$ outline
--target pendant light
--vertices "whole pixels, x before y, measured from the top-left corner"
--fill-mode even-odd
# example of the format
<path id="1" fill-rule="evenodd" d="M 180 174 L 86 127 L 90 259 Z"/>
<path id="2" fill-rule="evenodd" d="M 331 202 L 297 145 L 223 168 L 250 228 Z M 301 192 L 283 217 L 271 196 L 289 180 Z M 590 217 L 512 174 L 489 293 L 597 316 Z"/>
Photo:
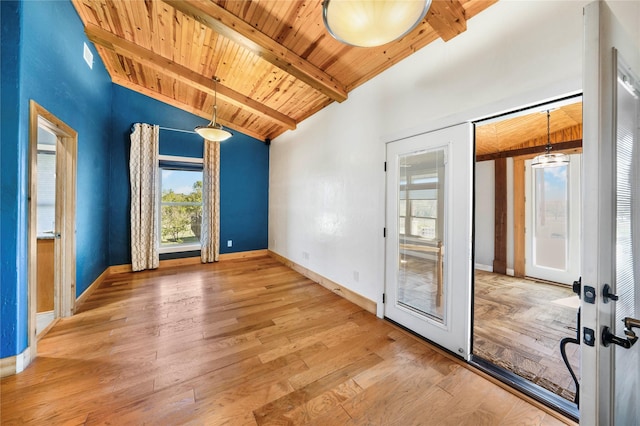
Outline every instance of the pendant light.
<path id="1" fill-rule="evenodd" d="M 560 166 L 567 165 L 570 161 L 568 156 L 562 153 L 551 153 L 552 146 L 550 140 L 550 110 L 547 110 L 547 134 L 548 138 L 545 150 L 545 153 L 535 157 L 532 162 L 531 167 L 534 168 L 539 168 L 556 167 Z"/>
<path id="2" fill-rule="evenodd" d="M 206 140 L 219 141 L 223 141 L 233 136 L 231 132 L 224 129 L 222 125 L 216 122 L 217 116 L 217 83 L 219 80 L 219 78 L 215 76 L 213 77 L 214 83 L 214 97 L 213 114 L 211 122 L 206 126 L 196 126 L 195 131 Z"/>
<path id="3" fill-rule="evenodd" d="M 379 46 L 401 38 L 412 30 L 422 21 L 430 6 L 432 0 L 324 0 L 322 6 L 324 23 L 329 33 L 340 42 L 357 47 L 370 47 Z"/>

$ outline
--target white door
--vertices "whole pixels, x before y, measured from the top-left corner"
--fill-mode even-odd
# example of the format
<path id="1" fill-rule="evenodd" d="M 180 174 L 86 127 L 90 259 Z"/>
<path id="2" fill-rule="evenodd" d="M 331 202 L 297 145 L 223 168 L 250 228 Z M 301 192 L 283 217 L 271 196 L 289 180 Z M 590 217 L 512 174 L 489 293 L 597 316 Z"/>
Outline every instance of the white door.
<path id="1" fill-rule="evenodd" d="M 470 350 L 471 262 L 471 228 L 472 206 L 473 128 L 470 122 L 387 144 L 387 212 L 385 316 L 468 360 Z"/>
<path id="2" fill-rule="evenodd" d="M 637 37 L 640 24 L 640 4 L 636 2 L 623 2 L 610 6 L 602 1 L 585 6 L 585 44 L 583 69 L 584 77 L 583 112 L 584 116 L 583 141 L 583 229 L 582 312 L 583 340 L 581 350 L 580 423 L 586 425 L 636 425 L 640 416 L 640 343 L 626 349 L 615 344 L 605 345 L 602 340 L 606 326 L 623 342 L 628 342 L 633 332 L 640 336 L 640 330 L 628 321 L 626 333 L 623 318 L 640 318 L 640 140 L 639 136 L 640 86 L 637 79 L 640 74 L 640 37 Z M 618 301 L 607 300 L 603 295 L 604 284 L 609 284 L 619 297 Z M 594 294 L 595 303 L 586 300 L 589 292 Z M 595 339 L 588 339 L 591 329 Z M 632 38 L 627 31 L 636 32 Z"/>
<path id="3" fill-rule="evenodd" d="M 526 227 L 525 271 L 526 276 L 571 285 L 580 274 L 580 201 L 581 154 L 569 155 L 570 162 L 565 165 L 548 168 L 531 168 L 532 159 L 525 161 L 525 187 L 527 192 L 525 205 Z"/>

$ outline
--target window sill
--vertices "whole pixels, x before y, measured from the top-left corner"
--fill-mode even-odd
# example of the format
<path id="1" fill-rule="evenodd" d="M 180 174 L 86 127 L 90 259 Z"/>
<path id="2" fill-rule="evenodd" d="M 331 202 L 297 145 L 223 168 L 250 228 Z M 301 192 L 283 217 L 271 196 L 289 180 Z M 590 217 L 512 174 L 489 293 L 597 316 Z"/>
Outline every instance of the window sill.
<path id="1" fill-rule="evenodd" d="M 175 245 L 169 246 L 159 247 L 158 252 L 159 254 L 176 253 L 192 251 L 197 251 L 201 250 L 201 244 L 185 244 L 183 245 Z"/>

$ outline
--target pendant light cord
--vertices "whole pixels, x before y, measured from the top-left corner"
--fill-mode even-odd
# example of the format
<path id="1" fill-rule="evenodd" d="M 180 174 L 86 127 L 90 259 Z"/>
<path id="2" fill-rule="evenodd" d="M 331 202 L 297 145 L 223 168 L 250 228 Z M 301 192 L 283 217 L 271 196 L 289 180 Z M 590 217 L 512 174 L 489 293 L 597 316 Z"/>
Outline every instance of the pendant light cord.
<path id="1" fill-rule="evenodd" d="M 546 153 L 547 155 L 551 153 L 550 152 L 552 148 L 550 140 L 550 110 L 547 110 L 547 131 L 548 139 L 546 149 Z"/>
<path id="2" fill-rule="evenodd" d="M 217 115 L 217 83 L 219 80 L 217 76 L 213 76 L 214 84 L 214 101 L 213 114 L 212 123 L 216 125 Z"/>

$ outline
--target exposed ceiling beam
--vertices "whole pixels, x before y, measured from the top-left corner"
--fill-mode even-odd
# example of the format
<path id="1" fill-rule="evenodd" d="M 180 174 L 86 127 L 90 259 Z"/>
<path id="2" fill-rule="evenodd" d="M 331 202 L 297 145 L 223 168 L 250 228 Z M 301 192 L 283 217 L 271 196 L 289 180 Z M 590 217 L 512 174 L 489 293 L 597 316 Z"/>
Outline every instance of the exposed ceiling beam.
<path id="1" fill-rule="evenodd" d="M 537 146 L 533 146 L 485 154 L 476 155 L 476 162 L 491 160 L 494 160 L 500 158 L 504 158 L 515 157 L 525 155 L 543 153 L 546 149 L 546 145 L 539 145 Z M 582 139 L 578 140 L 568 141 L 553 144 L 553 152 L 557 152 L 579 148 L 582 148 Z"/>
<path id="2" fill-rule="evenodd" d="M 172 78 L 211 95 L 214 95 L 214 84 L 212 78 L 208 78 L 153 52 L 117 36 L 112 33 L 92 24 L 87 24 L 84 31 L 92 42 L 116 53 L 134 60 Z M 273 109 L 218 83 L 217 88 L 217 94 L 220 99 L 232 105 L 240 107 L 289 129 L 296 129 L 296 124 L 295 120 Z"/>
<path id="3" fill-rule="evenodd" d="M 440 36 L 445 42 L 467 30 L 465 12 L 463 7 L 458 0 L 434 0 L 431 5 L 427 15 L 427 21 L 431 26 Z"/>
<path id="4" fill-rule="evenodd" d="M 258 30 L 252 26 L 213 2 L 200 0 L 162 0 L 177 10 L 201 23 L 226 38 L 248 49 L 265 60 L 307 84 L 335 101 L 341 102 L 347 99 L 347 93 L 345 87 L 331 76 Z"/>
<path id="5" fill-rule="evenodd" d="M 176 100 L 173 98 L 149 89 L 138 84 L 132 82 L 126 78 L 116 75 L 112 77 L 113 83 L 120 85 L 124 87 L 143 94 L 149 97 L 209 120 L 211 117 L 211 112 L 202 110 Z M 217 117 L 217 122 L 227 127 L 262 141 L 266 139 L 265 135 L 262 135 L 245 128 L 240 127 L 234 123 Z"/>

